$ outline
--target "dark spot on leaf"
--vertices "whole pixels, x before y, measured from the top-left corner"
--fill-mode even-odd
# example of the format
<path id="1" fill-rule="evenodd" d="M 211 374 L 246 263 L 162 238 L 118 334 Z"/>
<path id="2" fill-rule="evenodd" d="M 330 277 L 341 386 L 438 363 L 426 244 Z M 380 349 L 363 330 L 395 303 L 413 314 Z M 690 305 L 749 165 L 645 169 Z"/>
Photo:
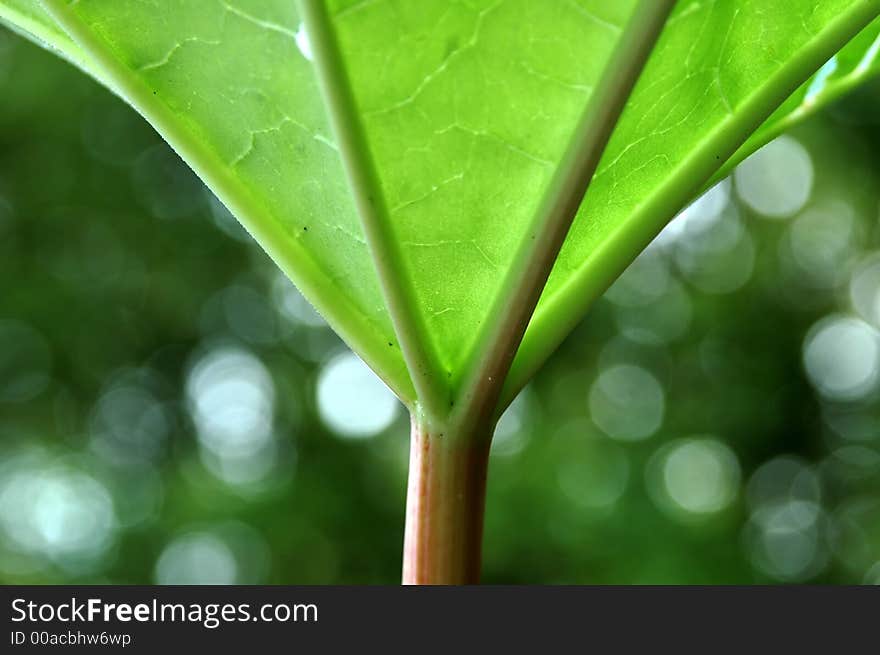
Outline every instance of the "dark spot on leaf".
<path id="1" fill-rule="evenodd" d="M 459 40 L 456 36 L 453 36 L 447 39 L 445 57 L 448 57 L 460 49 Z"/>
<path id="2" fill-rule="evenodd" d="M 393 343 L 392 345 L 392 342 L 388 342 L 388 346 L 391 347 L 392 347 Z"/>
<path id="3" fill-rule="evenodd" d="M 308 231 L 308 227 L 307 226 L 303 226 L 303 231 L 306 232 Z"/>

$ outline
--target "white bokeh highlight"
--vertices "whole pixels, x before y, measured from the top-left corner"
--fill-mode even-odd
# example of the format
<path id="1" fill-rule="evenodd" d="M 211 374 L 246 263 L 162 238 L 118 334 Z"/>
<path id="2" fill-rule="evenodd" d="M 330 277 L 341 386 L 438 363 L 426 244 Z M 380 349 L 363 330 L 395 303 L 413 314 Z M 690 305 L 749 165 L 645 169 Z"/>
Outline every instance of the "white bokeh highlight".
<path id="1" fill-rule="evenodd" d="M 796 140 L 789 136 L 781 136 L 767 144 L 740 164 L 733 173 L 738 195 L 742 201 L 760 215 L 771 218 L 786 218 L 793 215 L 802 209 L 810 197 L 812 191 L 814 171 L 811 159 L 805 148 Z"/>
<path id="2" fill-rule="evenodd" d="M 623 441 L 637 441 L 645 439 L 654 434 L 662 424 L 665 408 L 665 396 L 662 386 L 650 372 L 638 366 L 627 364 L 613 365 L 602 371 L 592 386 L 589 393 L 589 408 L 593 422 L 610 437 Z"/>
<path id="3" fill-rule="evenodd" d="M 368 438 L 379 434 L 390 426 L 400 412 L 400 403 L 383 382 L 353 353 L 345 352 L 331 359 L 324 367 L 319 376 L 317 387 L 317 401 L 320 417 L 327 427 L 339 436 L 355 439 Z"/>
<path id="4" fill-rule="evenodd" d="M 861 319 L 833 314 L 818 322 L 809 332 L 804 342 L 803 353 L 804 366 L 809 380 L 820 394 L 828 400 L 841 401 L 857 401 L 876 389 L 880 367 L 880 342 L 877 331 Z"/>

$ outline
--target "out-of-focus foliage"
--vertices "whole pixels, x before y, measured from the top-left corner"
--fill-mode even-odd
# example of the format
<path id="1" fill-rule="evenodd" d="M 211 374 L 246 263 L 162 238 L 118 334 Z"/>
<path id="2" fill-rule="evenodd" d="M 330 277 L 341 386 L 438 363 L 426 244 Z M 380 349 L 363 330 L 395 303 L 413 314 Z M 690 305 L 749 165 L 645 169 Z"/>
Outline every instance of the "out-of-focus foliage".
<path id="1" fill-rule="evenodd" d="M 394 582 L 399 571 L 407 450 L 405 414 L 149 127 L 116 99 L 52 56 L 4 32 L 0 34 L 0 512 L 0 579 L 4 582 L 220 582 L 325 583 Z M 485 544 L 486 582 L 704 583 L 880 581 L 880 232 L 879 89 L 875 84 L 765 148 L 678 218 L 607 294 L 502 420 L 492 456 Z"/>

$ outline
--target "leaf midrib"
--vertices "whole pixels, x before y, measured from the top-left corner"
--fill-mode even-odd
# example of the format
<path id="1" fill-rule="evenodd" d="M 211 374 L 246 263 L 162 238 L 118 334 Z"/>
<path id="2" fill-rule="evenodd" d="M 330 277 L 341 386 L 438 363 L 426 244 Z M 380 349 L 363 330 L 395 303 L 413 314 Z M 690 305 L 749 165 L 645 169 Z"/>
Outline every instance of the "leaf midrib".
<path id="1" fill-rule="evenodd" d="M 572 134 L 565 152 L 523 238 L 523 244 L 512 261 L 510 270 L 488 314 L 490 318 L 475 343 L 474 351 L 468 359 L 469 368 L 463 373 L 457 422 L 470 423 L 496 419 L 496 405 L 504 380 L 560 250 L 627 100 L 674 5 L 674 0 L 641 0 L 634 9 Z"/>
<path id="2" fill-rule="evenodd" d="M 298 0 L 300 14 L 309 38 L 315 70 L 349 184 L 392 323 L 417 396 L 418 406 L 416 410 L 435 422 L 443 416 L 447 408 L 447 377 L 439 362 L 439 358 L 416 300 L 415 292 L 403 261 L 403 256 L 391 222 L 386 200 L 342 58 L 331 19 L 322 0 Z"/>

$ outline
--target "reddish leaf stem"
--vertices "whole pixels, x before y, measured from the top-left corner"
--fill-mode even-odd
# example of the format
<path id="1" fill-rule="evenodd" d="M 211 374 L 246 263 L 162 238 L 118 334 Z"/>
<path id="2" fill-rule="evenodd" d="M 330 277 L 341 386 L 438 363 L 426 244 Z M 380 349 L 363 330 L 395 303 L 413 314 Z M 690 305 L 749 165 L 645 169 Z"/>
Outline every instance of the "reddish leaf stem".
<path id="1" fill-rule="evenodd" d="M 412 423 L 403 566 L 403 584 L 477 584 L 480 576 L 482 531 L 490 438 L 452 435 L 430 430 L 414 419 Z"/>

